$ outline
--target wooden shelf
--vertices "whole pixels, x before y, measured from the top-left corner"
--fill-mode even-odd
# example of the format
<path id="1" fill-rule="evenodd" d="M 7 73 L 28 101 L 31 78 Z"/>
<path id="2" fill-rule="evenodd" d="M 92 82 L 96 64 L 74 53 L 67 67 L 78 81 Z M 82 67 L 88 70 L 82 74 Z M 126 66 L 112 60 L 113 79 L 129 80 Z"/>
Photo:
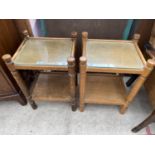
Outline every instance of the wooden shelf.
<path id="1" fill-rule="evenodd" d="M 89 103 L 104 104 L 102 103 L 108 104 L 123 105 L 125 102 L 126 92 L 122 77 L 110 75 L 89 75 L 88 73 L 86 80 L 86 84 L 85 99 L 85 103 Z"/>
<path id="2" fill-rule="evenodd" d="M 55 101 L 59 102 L 63 101 L 67 102 L 72 100 L 71 99 L 69 88 L 69 78 L 67 73 L 51 73 L 53 74 L 45 73 L 41 73 L 38 77 L 38 78 L 32 92 L 32 99 L 36 101 L 42 100 L 45 101 Z"/>

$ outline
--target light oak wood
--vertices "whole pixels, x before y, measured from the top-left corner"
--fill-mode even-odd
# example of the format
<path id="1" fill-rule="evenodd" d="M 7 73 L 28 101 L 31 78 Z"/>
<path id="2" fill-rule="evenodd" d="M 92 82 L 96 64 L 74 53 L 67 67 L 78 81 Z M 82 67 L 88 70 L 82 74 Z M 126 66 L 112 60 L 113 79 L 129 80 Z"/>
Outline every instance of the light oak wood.
<path id="1" fill-rule="evenodd" d="M 36 101 L 48 101 L 65 102 L 71 102 L 72 100 L 72 96 L 70 95 L 69 78 L 67 74 L 68 73 L 56 73 L 46 74 L 42 73 L 39 75 L 33 90 L 32 93 L 32 99 Z"/>
<path id="2" fill-rule="evenodd" d="M 86 54 L 86 42 L 88 38 L 88 33 L 86 32 L 82 32 L 82 53 L 85 58 Z"/>
<path id="3" fill-rule="evenodd" d="M 114 42 L 121 43 L 119 42 L 128 43 L 133 43 L 133 40 L 122 40 L 116 39 L 118 40 L 112 39 L 95 39 L 89 38 L 90 41 L 99 41 L 104 40 L 106 42 Z"/>
<path id="4" fill-rule="evenodd" d="M 134 33 L 133 38 L 132 40 L 137 43 L 138 43 L 140 38 L 140 34 L 135 34 Z"/>
<path id="5" fill-rule="evenodd" d="M 70 90 L 71 100 L 72 106 L 73 108 L 74 106 L 73 111 L 75 107 L 76 109 L 75 101 L 75 97 L 76 93 L 75 95 L 76 91 L 75 93 L 76 87 L 76 83 L 75 78 L 76 80 L 75 66 L 75 58 L 73 57 L 69 57 L 68 60 L 68 70 L 69 80 L 69 84 L 68 85 L 70 86 Z"/>
<path id="6" fill-rule="evenodd" d="M 153 70 L 148 77 L 144 84 L 144 85 L 149 96 L 149 98 L 152 104 L 153 108 L 153 109 L 155 109 L 155 82 L 154 83 L 155 79 L 155 71 L 153 68 Z M 152 30 L 150 41 L 150 46 L 151 44 L 150 48 L 148 47 L 147 46 L 146 53 L 149 55 L 147 56 L 146 54 L 146 57 L 150 57 L 153 59 L 149 61 L 151 61 L 151 66 L 149 63 L 149 67 L 154 66 L 155 64 L 155 51 L 153 50 L 155 47 L 155 40 L 154 36 L 155 32 L 155 23 L 154 26 Z M 155 122 L 155 111 L 153 110 L 151 114 L 142 122 L 138 125 L 132 129 L 132 132 L 137 132 L 141 130 L 143 128 L 154 122 Z"/>
<path id="7" fill-rule="evenodd" d="M 125 102 L 126 92 L 122 77 L 118 76 L 108 75 L 102 74 L 98 75 L 94 74 L 87 74 L 86 82 L 85 99 L 84 98 L 85 103 L 89 103 L 104 104 L 102 103 L 108 104 L 123 105 Z"/>
<path id="8" fill-rule="evenodd" d="M 71 38 L 37 38 L 29 37 L 28 31 L 24 31 L 25 38 L 24 40 L 14 55 L 12 59 L 10 55 L 4 55 L 4 59 L 8 67 L 21 88 L 25 93 L 28 97 L 31 105 L 33 109 L 38 108 L 34 101 L 40 100 L 57 101 L 64 101 L 71 102 L 71 106 L 73 111 L 77 110 L 76 109 L 75 94 L 76 94 L 75 89 L 76 91 L 75 82 L 76 77 L 75 66 L 75 53 L 77 37 L 77 32 L 72 32 Z M 31 89 L 28 91 L 23 80 L 20 76 L 18 70 L 38 70 L 48 74 L 40 74 L 33 84 Z M 56 75 L 58 74 L 51 71 L 57 71 L 55 72 L 62 71 L 67 75 L 62 74 Z"/>
<path id="9" fill-rule="evenodd" d="M 143 63 L 143 65 L 146 65 L 146 61 L 140 49 L 141 48 L 139 48 L 137 43 L 134 43 L 135 47 L 140 58 Z"/>
<path id="10" fill-rule="evenodd" d="M 121 107 L 120 110 L 121 113 L 124 113 L 128 107 L 129 103 L 131 103 L 134 98 L 142 86 L 149 75 L 152 71 L 155 65 L 155 61 L 151 59 L 150 58 L 147 62 L 147 63 L 144 70 L 143 74 L 141 74 L 135 82 L 128 95 L 126 100 L 126 104 Z"/>
<path id="11" fill-rule="evenodd" d="M 97 67 L 99 68 L 95 67 L 91 67 L 87 66 L 87 72 L 91 72 L 106 73 L 117 73 L 132 74 L 142 74 L 143 73 L 143 69 L 131 69 L 133 70 L 129 69 L 125 69 L 111 68 L 101 68 Z"/>
<path id="12" fill-rule="evenodd" d="M 20 45 L 17 49 L 17 50 L 14 54 L 11 59 L 12 59 L 13 62 L 14 60 L 18 54 L 20 52 L 18 51 L 22 51 L 20 50 L 24 47 L 23 46 L 27 40 L 27 37 L 25 37 Z"/>
<path id="13" fill-rule="evenodd" d="M 86 42 L 88 38 L 88 33 L 86 32 L 82 32 L 82 51 L 83 53 L 81 58 L 80 56 L 80 88 L 79 92 L 80 96 L 79 103 L 80 111 L 83 112 L 84 110 L 84 103 L 85 105 L 84 101 L 85 103 L 84 99 L 85 95 L 85 91 L 86 75 L 86 66 L 87 60 L 85 56 L 86 56 Z"/>
<path id="14" fill-rule="evenodd" d="M 77 42 L 77 34 L 78 36 L 77 32 L 72 32 L 71 35 L 72 41 L 73 41 L 71 55 L 69 56 L 74 57 L 75 57 L 76 46 Z"/>
<path id="15" fill-rule="evenodd" d="M 140 35 L 136 34 L 134 35 L 133 40 L 129 41 L 121 41 L 98 39 L 87 39 L 88 33 L 82 33 L 83 39 L 82 37 L 83 51 L 82 56 L 80 59 L 80 111 L 83 111 L 85 103 L 107 104 L 120 105 L 120 113 L 124 114 L 129 105 L 137 94 L 140 89 L 151 72 L 154 66 L 155 62 L 153 59 L 149 60 L 146 62 L 138 46 L 138 40 L 140 39 Z M 139 75 L 138 79 L 135 82 L 128 94 L 126 91 L 122 78 L 120 74 L 135 74 Z M 112 75 L 110 76 L 104 75 L 103 77 L 103 73 L 117 74 L 117 76 Z M 89 76 L 88 72 L 92 72 L 92 76 Z M 97 73 L 102 73 L 102 75 L 94 75 Z"/>
<path id="16" fill-rule="evenodd" d="M 15 65 L 15 68 L 18 70 L 50 70 L 57 71 L 55 70 L 60 71 L 68 71 L 68 69 L 67 65 L 63 66 L 56 66 L 52 65 L 46 66 L 47 65 L 41 66 L 33 66 L 29 65 L 31 66 L 26 65 L 24 66 L 25 65 L 19 66 L 21 65 L 17 66 L 19 65 Z"/>
<path id="17" fill-rule="evenodd" d="M 86 63 L 87 61 L 85 57 L 83 56 L 84 57 L 80 57 L 80 111 L 83 112 L 84 108 L 84 104 L 85 90 L 86 76 Z"/>

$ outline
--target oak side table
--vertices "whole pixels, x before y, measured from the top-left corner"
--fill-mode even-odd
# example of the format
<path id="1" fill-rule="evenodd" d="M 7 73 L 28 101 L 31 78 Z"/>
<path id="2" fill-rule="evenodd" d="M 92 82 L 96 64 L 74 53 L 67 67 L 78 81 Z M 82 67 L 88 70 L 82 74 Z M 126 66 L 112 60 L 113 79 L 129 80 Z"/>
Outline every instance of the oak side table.
<path id="1" fill-rule="evenodd" d="M 25 38 L 20 46 L 12 57 L 9 55 L 3 55 L 3 59 L 7 65 L 17 82 L 27 97 L 32 108 L 35 109 L 37 108 L 35 101 L 43 101 L 66 102 L 70 102 L 73 111 L 76 111 L 75 94 L 76 87 L 75 84 L 76 80 L 75 63 L 75 49 L 77 37 L 77 33 L 72 31 L 71 38 L 59 38 L 37 37 L 29 37 L 27 31 L 24 31 Z M 24 81 L 19 74 L 19 70 L 32 70 L 40 72 L 37 74 L 33 84 L 30 90 L 28 90 L 26 85 Z"/>
<path id="2" fill-rule="evenodd" d="M 135 133 L 139 131 L 145 127 L 152 123 L 155 123 L 155 71 L 154 69 L 146 81 L 145 84 L 144 84 L 150 100 L 152 105 L 153 109 L 152 113 L 144 120 L 142 122 L 132 129 L 132 132 L 136 132 Z M 147 52 L 148 56 L 155 60 L 155 48 L 152 47 L 155 47 L 155 38 L 154 41 L 154 45 L 153 43 L 151 49 L 146 49 L 146 54 Z"/>
<path id="3" fill-rule="evenodd" d="M 82 112 L 86 103 L 89 104 L 105 104 L 120 105 L 120 113 L 124 113 L 128 107 L 129 104 L 134 98 L 142 86 L 144 82 L 148 76 L 151 72 L 155 64 L 154 60 L 150 59 L 146 62 L 137 44 L 140 37 L 140 34 L 135 34 L 132 40 L 115 40 L 93 39 L 88 39 L 88 33 L 83 31 L 82 36 L 82 55 L 80 58 L 80 90 L 79 88 L 80 94 L 80 111 Z M 126 89 L 123 80 L 123 74 L 134 74 L 139 75 L 137 79 L 134 83 L 129 92 L 128 93 Z"/>

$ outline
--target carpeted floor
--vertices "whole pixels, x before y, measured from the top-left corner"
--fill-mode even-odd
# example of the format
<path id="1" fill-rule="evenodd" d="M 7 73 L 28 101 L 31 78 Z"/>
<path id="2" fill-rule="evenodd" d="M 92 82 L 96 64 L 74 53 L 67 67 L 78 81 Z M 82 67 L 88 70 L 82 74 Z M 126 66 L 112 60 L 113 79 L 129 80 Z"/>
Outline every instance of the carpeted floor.
<path id="1" fill-rule="evenodd" d="M 21 106 L 16 102 L 0 102 L 0 134 L 53 134 L 59 135 L 90 134 L 97 135 L 104 134 L 108 135 L 113 134 L 120 134 L 118 135 L 127 134 L 135 134 L 130 131 L 134 126 L 138 124 L 148 116 L 152 110 L 151 106 L 150 106 L 148 98 L 144 89 L 142 89 L 137 96 L 134 101 L 129 107 L 128 111 L 123 115 L 120 114 L 117 106 L 97 105 L 87 105 L 84 112 L 82 114 L 77 108 L 77 112 L 72 112 L 69 104 L 65 103 L 58 103 L 42 102 L 38 103 L 38 109 L 33 111 L 29 105 L 25 106 Z M 155 134 L 155 123 L 137 133 L 138 134 Z"/>

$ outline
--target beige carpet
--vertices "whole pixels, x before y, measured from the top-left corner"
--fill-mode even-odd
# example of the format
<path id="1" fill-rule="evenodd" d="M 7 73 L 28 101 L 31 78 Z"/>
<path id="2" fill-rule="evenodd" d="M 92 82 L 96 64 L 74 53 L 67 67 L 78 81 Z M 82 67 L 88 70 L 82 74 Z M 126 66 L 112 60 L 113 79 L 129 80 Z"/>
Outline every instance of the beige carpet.
<path id="1" fill-rule="evenodd" d="M 0 102 L 0 134 L 59 134 L 63 135 L 86 134 L 96 135 L 109 134 L 120 134 L 118 135 L 127 134 L 135 134 L 131 132 L 132 128 L 143 120 L 149 115 L 152 110 L 149 104 L 148 98 L 144 89 L 142 89 L 137 96 L 134 101 L 129 107 L 128 111 L 123 115 L 120 114 L 117 106 L 95 105 L 87 105 L 84 112 L 82 113 L 77 110 L 76 112 L 72 112 L 69 104 L 65 103 L 52 103 L 48 102 L 44 103 L 42 102 L 38 103 L 38 110 L 32 110 L 29 105 L 25 106 L 21 106 L 16 102 Z M 155 134 L 155 123 L 149 126 L 151 134 Z M 146 128 L 136 134 L 147 134 Z"/>

